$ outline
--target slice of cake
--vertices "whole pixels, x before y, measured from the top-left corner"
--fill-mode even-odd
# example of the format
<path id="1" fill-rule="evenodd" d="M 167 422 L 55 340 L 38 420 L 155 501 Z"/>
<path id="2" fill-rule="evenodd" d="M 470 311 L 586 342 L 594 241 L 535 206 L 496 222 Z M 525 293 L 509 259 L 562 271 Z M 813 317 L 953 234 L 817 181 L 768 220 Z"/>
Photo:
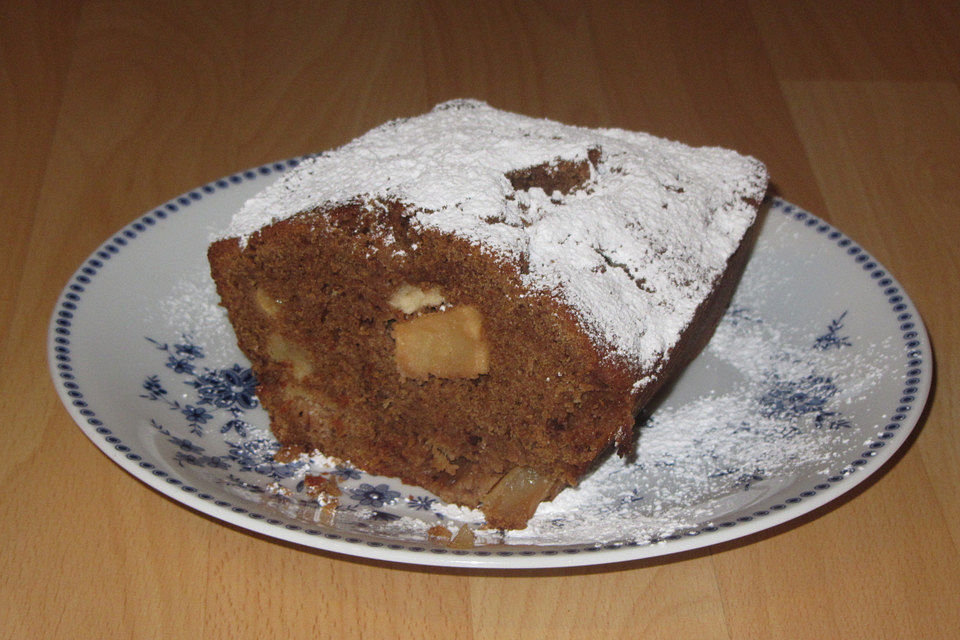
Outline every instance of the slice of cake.
<path id="1" fill-rule="evenodd" d="M 419 117 L 388 122 L 341 148 L 308 159 L 246 203 L 209 251 L 212 274 L 239 341 L 259 380 L 259 395 L 278 440 L 348 461 L 371 473 L 399 477 L 450 502 L 482 509 L 490 527 L 522 529 L 540 502 L 575 483 L 612 444 L 630 445 L 636 412 L 706 344 L 745 264 L 750 234 L 767 182 L 765 167 L 756 160 L 719 148 L 693 148 L 632 131 L 574 127 L 500 111 L 477 101 L 453 101 Z"/>

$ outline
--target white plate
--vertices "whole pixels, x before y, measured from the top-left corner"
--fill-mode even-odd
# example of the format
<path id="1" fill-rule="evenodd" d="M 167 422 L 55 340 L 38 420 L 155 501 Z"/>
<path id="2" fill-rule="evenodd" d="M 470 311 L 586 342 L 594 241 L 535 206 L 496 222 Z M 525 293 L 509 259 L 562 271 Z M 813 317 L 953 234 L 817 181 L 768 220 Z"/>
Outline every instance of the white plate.
<path id="1" fill-rule="evenodd" d="M 479 529 L 476 547 L 460 551 L 431 540 L 426 530 L 440 523 L 454 533 L 463 522 L 477 528 L 483 515 L 443 504 L 422 490 L 347 467 L 326 467 L 323 459 L 277 464 L 265 414 L 257 405 L 247 363 L 239 352 L 208 275 L 205 251 L 211 233 L 224 227 L 241 203 L 298 160 L 255 168 L 198 188 L 149 212 L 111 237 L 83 263 L 62 292 L 51 320 L 48 351 L 52 379 L 68 411 L 92 442 L 132 475 L 183 504 L 232 524 L 280 539 L 348 555 L 427 565 L 510 569 L 599 564 L 660 556 L 743 537 L 796 518 L 844 494 L 877 470 L 903 445 L 920 417 L 930 386 L 933 358 L 920 316 L 896 280 L 851 239 L 805 211 L 781 200 L 771 201 L 752 257 L 733 303 L 709 346 L 659 402 L 639 433 L 636 457 L 607 459 L 581 486 L 542 506 L 526 531 L 505 533 Z M 344 494 L 330 525 L 318 504 L 302 491 L 304 474 L 325 470 L 336 474 Z"/>

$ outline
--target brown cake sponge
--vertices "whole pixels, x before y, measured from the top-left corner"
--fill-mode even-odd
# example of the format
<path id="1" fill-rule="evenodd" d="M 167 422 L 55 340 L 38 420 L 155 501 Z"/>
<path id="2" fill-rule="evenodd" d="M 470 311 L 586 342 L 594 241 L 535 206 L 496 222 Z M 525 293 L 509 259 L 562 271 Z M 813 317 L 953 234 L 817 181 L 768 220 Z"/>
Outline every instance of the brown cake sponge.
<path id="1" fill-rule="evenodd" d="M 586 130 L 504 113 L 473 101 L 457 101 L 418 118 L 390 123 L 338 150 L 316 157 L 246 204 L 230 229 L 208 249 L 211 271 L 242 351 L 249 357 L 259 382 L 258 392 L 279 442 L 306 447 L 430 490 L 446 501 L 483 509 L 490 527 L 523 528 L 537 505 L 578 480 L 610 445 L 630 443 L 635 413 L 700 350 L 712 334 L 745 264 L 756 212 L 767 182 L 760 163 L 724 150 L 698 150 L 639 134 L 610 130 Z"/>

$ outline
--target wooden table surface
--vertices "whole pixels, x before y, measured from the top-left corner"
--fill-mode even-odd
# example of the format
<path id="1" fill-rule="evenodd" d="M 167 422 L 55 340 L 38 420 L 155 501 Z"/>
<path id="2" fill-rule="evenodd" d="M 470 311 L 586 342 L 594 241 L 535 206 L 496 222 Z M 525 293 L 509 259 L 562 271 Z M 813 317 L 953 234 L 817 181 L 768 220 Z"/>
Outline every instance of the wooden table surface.
<path id="1" fill-rule="evenodd" d="M 0 638 L 222 637 L 455 638 L 956 638 L 960 632 L 960 414 L 957 248 L 960 243 L 960 14 L 957 2 L 810 2 L 635 3 L 343 3 L 308 5 L 219 2 L 3 2 L 0 6 L 0 354 L 0 423 L 4 444 L 0 472 Z M 45 346 L 48 320 L 60 290 L 83 259 L 115 230 L 176 194 L 250 166 L 336 146 L 391 118 L 412 115 L 452 97 L 481 97 L 495 106 L 581 125 L 640 129 L 691 143 L 729 146 L 767 162 L 776 193 L 830 221 L 867 248 L 899 278 L 923 314 L 934 345 L 938 381 L 915 439 L 875 479 L 812 517 L 739 541 L 680 555 L 592 568 L 508 573 L 433 569 L 362 560 L 271 541 L 186 509 L 125 473 L 87 440 L 62 407 L 48 378 Z"/>

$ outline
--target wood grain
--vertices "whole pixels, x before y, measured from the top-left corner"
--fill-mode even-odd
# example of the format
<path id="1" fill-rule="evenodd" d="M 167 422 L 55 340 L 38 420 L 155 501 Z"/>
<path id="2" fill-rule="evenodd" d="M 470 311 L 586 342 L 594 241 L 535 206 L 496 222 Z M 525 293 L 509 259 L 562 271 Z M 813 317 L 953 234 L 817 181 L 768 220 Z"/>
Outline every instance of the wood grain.
<path id="1" fill-rule="evenodd" d="M 395 638 L 697 638 L 953 637 L 960 624 L 960 443 L 958 295 L 960 220 L 960 15 L 954 2 L 851 2 L 585 3 L 239 3 L 119 2 L 91 0 L 51 4 L 0 3 L 0 305 L 0 422 L 5 447 L 0 466 L 0 638 L 358 637 Z M 769 164 L 776 192 L 834 223 L 882 260 L 920 307 L 935 347 L 937 384 L 919 432 L 883 473 L 836 502 L 797 522 L 736 542 L 658 560 L 595 568 L 508 573 L 429 569 L 354 559 L 271 541 L 198 514 L 146 487 L 108 460 L 75 428 L 49 384 L 45 356 L 46 324 L 60 289 L 82 260 L 110 234 L 143 211 L 183 191 L 246 167 L 338 145 L 387 119 L 419 113 L 445 98 L 484 98 L 496 106 L 583 125 L 642 129 L 697 144 L 722 144 L 756 155 Z"/>

